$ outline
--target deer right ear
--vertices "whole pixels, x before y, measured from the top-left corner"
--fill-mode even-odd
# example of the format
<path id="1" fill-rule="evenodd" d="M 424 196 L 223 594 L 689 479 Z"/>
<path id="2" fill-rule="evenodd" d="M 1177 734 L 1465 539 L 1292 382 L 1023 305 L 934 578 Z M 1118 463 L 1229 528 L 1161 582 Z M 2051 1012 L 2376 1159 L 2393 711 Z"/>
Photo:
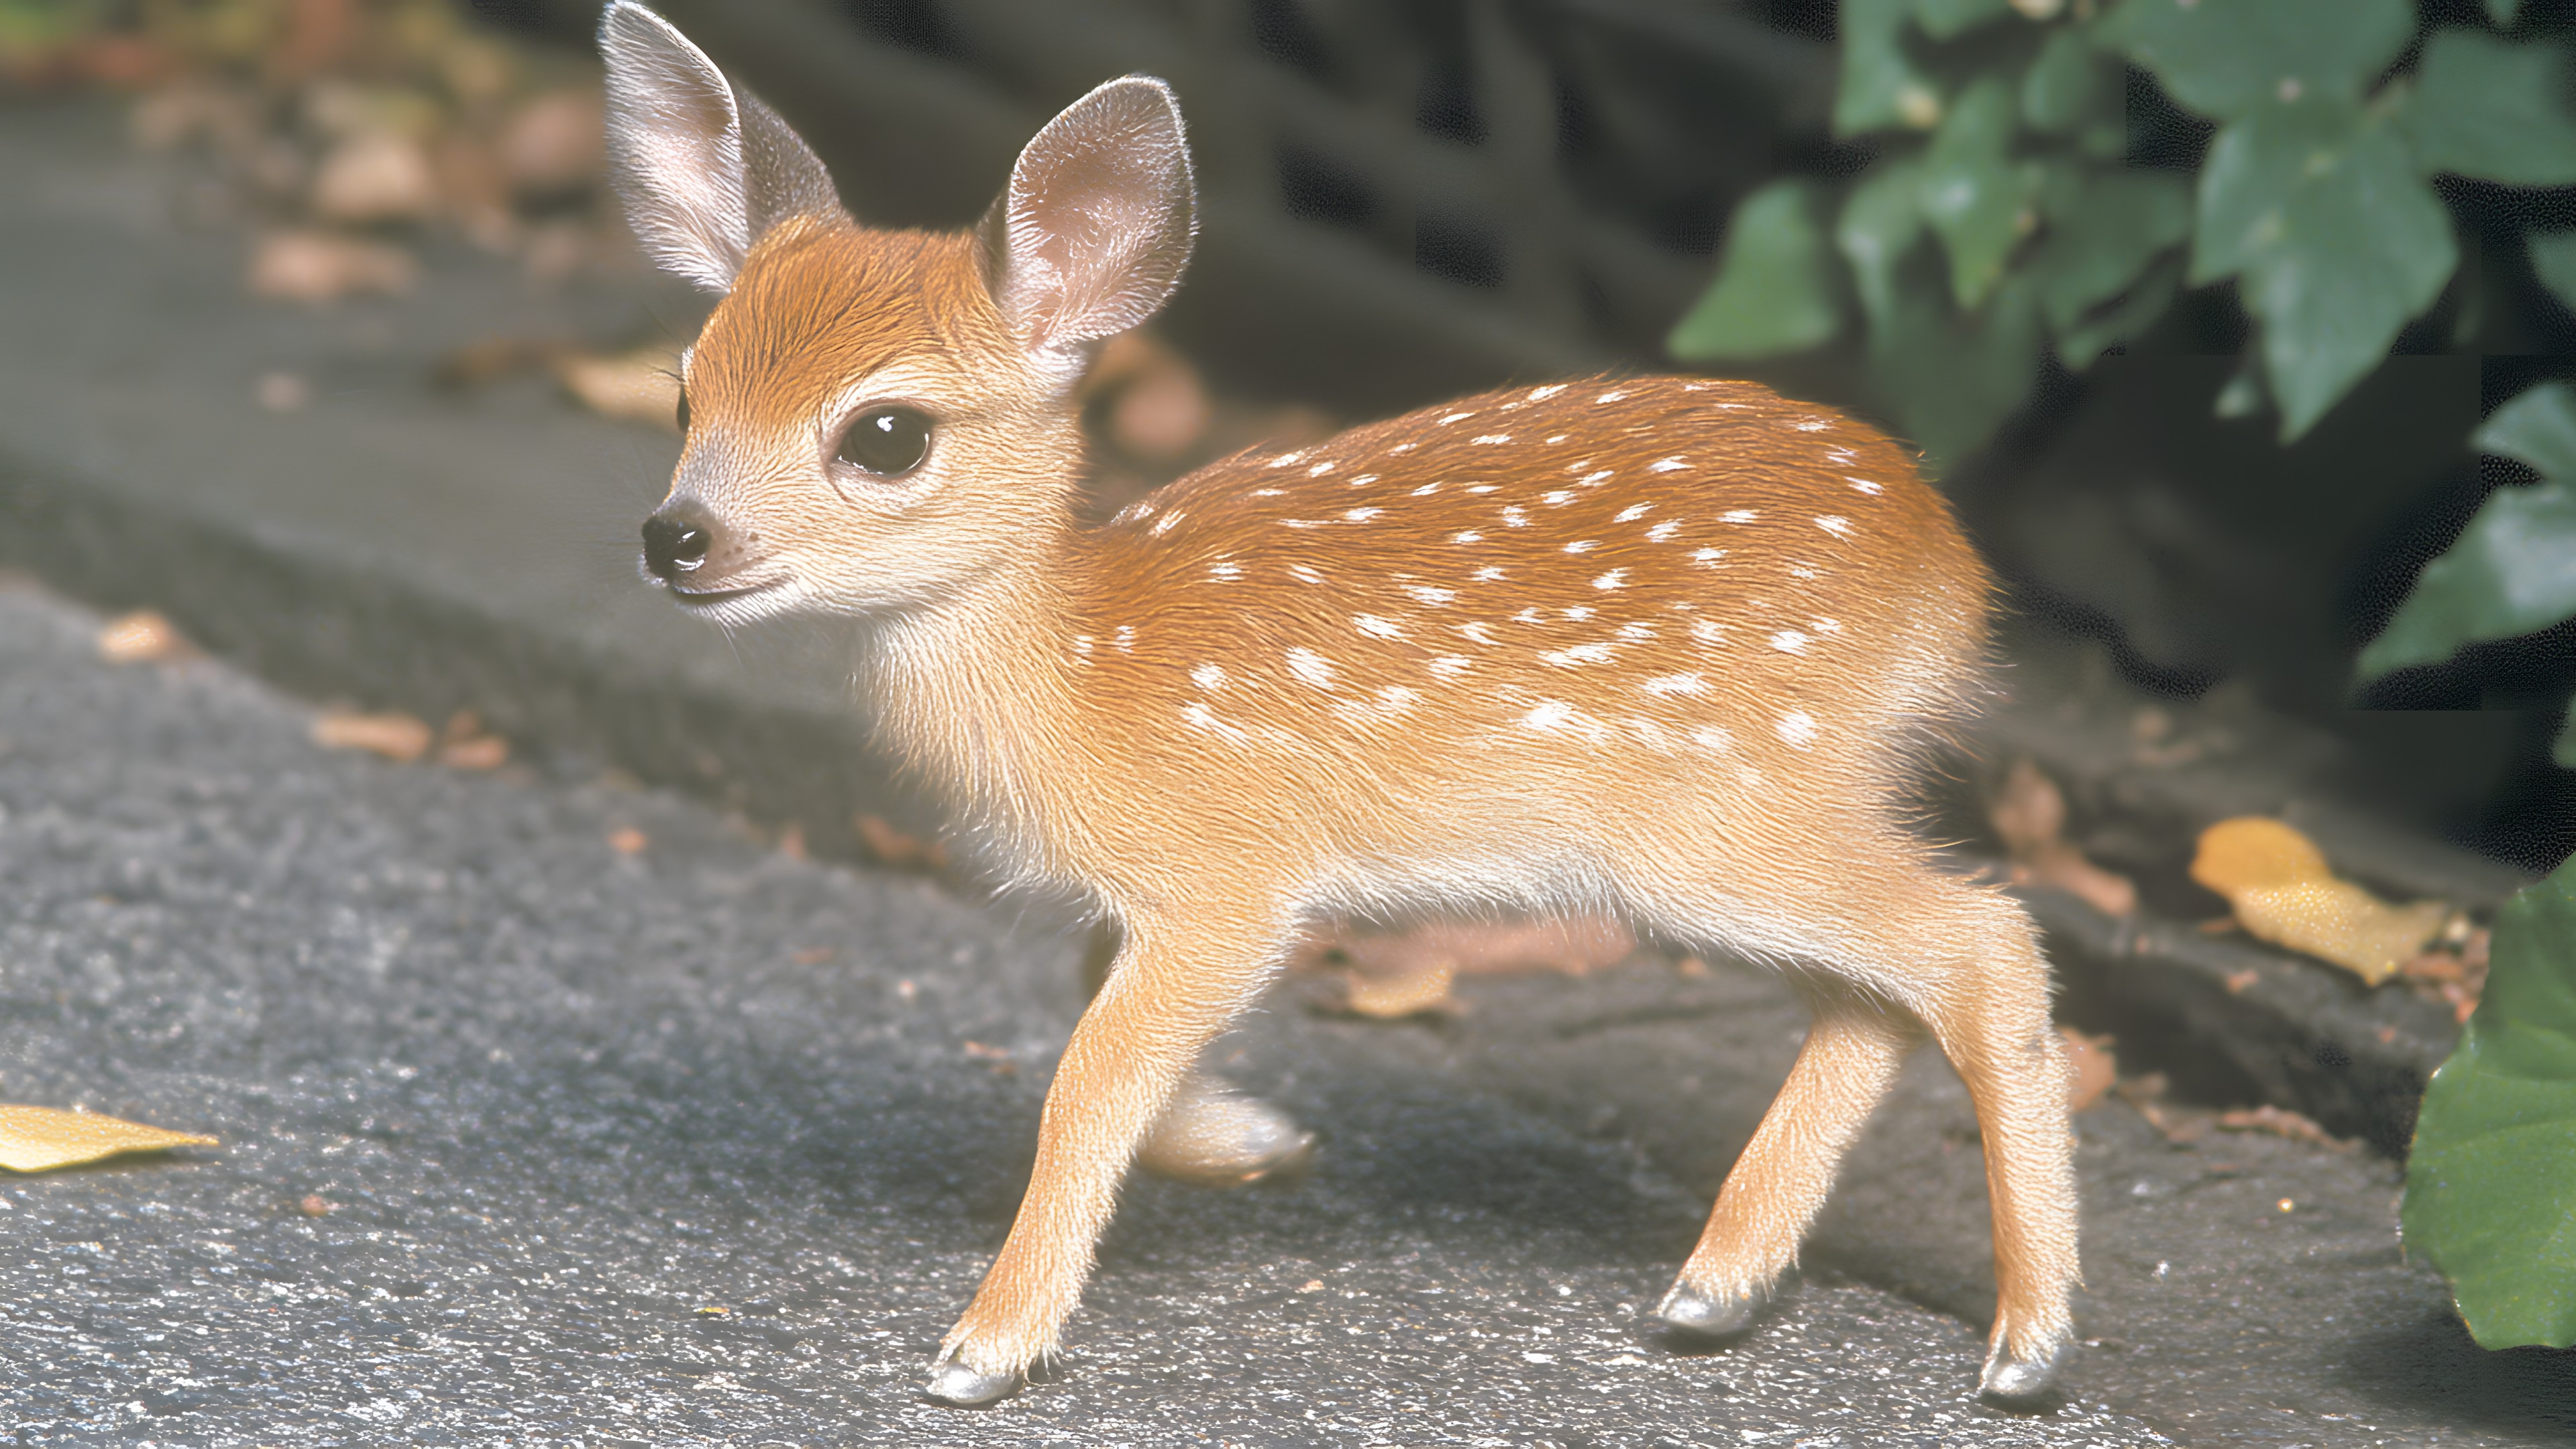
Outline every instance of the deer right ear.
<path id="1" fill-rule="evenodd" d="M 1129 76 L 1103 84 L 1064 110 L 1029 142 L 1015 165 L 1008 187 L 979 228 L 991 294 L 1024 347 L 1033 354 L 1078 367 L 1082 345 L 1132 327 L 1156 312 L 1175 289 L 1193 247 L 1196 222 L 1192 172 L 1177 103 L 1168 85 L 1149 76 Z"/>
<path id="2" fill-rule="evenodd" d="M 714 293 L 728 292 L 752 245 L 772 226 L 795 215 L 834 216 L 839 210 L 834 188 L 819 160 L 776 114 L 747 92 L 737 91 L 708 57 L 659 15 L 632 0 L 612 0 L 602 14 L 598 41 L 606 64 L 607 138 L 612 174 L 634 231 L 660 266 Z"/>

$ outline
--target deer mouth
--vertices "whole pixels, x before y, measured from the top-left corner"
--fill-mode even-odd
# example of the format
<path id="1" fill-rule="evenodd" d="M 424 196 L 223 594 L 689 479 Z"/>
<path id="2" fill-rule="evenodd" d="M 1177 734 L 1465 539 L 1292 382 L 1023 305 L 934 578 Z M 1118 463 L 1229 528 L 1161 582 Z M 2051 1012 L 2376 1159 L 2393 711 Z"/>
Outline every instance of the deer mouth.
<path id="1" fill-rule="evenodd" d="M 785 583 L 781 578 L 740 584 L 721 584 L 705 587 L 691 587 L 676 581 L 665 584 L 666 590 L 678 602 L 691 608 L 707 608 L 770 591 Z"/>

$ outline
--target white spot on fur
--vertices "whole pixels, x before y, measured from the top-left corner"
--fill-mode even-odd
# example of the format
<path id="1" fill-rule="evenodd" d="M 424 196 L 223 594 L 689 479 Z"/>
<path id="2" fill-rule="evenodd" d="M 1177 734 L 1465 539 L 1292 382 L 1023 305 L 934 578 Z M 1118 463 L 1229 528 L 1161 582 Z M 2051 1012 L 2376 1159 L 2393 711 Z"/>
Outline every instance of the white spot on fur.
<path id="1" fill-rule="evenodd" d="M 1444 426 L 1475 416 L 1473 410 L 1450 413 L 1440 418 L 1439 423 Z"/>
<path id="2" fill-rule="evenodd" d="M 1433 674 L 1447 679 L 1466 673 L 1472 666 L 1472 661 L 1465 656 L 1453 655 L 1441 655 L 1428 661 L 1426 667 Z"/>
<path id="3" fill-rule="evenodd" d="M 1209 571 L 1211 577 L 1222 580 L 1231 580 L 1239 577 L 1242 572 L 1241 564 L 1228 560 L 1221 560 L 1210 564 Z"/>
<path id="4" fill-rule="evenodd" d="M 1474 621 L 1458 626 L 1458 632 L 1472 642 L 1482 645 L 1490 646 L 1494 644 L 1489 625 L 1482 621 Z M 1527 622 L 1536 622 L 1535 611 L 1524 611 L 1531 615 Z"/>
<path id="5" fill-rule="evenodd" d="M 1465 491 L 1478 495 L 1489 494 L 1498 490 L 1498 485 L 1487 483 L 1468 485 Z"/>
<path id="6" fill-rule="evenodd" d="M 1542 652 L 1539 656 L 1541 661 L 1555 667 L 1570 668 L 1585 664 L 1609 663 L 1614 656 L 1613 647 L 1607 643 L 1592 642 L 1571 646 L 1562 650 Z"/>
<path id="7" fill-rule="evenodd" d="M 1494 581 L 1502 579 L 1506 576 L 1504 568 L 1489 565 L 1476 570 L 1473 576 L 1477 581 Z"/>
<path id="8" fill-rule="evenodd" d="M 1655 696 L 1682 695 L 1695 696 L 1706 692 L 1705 676 L 1695 672 L 1660 675 L 1647 679 L 1641 687 L 1645 693 Z"/>
<path id="9" fill-rule="evenodd" d="M 1706 618 L 1693 621 L 1691 631 L 1694 639 L 1700 642 L 1713 645 L 1722 645 L 1725 641 L 1725 631 L 1722 625 Z"/>
<path id="10" fill-rule="evenodd" d="M 1542 495 L 1542 501 L 1552 506 L 1562 507 L 1574 501 L 1579 495 L 1571 490 L 1552 490 Z"/>
<path id="11" fill-rule="evenodd" d="M 1512 441 L 1511 435 L 1503 434 L 1489 434 L 1476 436 L 1471 442 L 1476 445 L 1492 445 L 1507 444 Z"/>
<path id="12" fill-rule="evenodd" d="M 1657 630 L 1650 624 L 1640 621 L 1623 625 L 1617 632 L 1621 638 L 1633 640 L 1650 640 L 1656 637 Z"/>
<path id="13" fill-rule="evenodd" d="M 1815 521 L 1819 528 L 1837 537 L 1847 537 L 1852 533 L 1852 528 L 1847 518 L 1837 515 L 1818 516 Z"/>
<path id="14" fill-rule="evenodd" d="M 1464 531 L 1453 535 L 1453 542 L 1460 544 L 1471 544 L 1481 541 L 1483 537 L 1481 533 L 1473 531 Z"/>
<path id="15" fill-rule="evenodd" d="M 1347 486 L 1360 487 L 1378 481 L 1380 475 L 1372 474 L 1360 474 L 1347 480 Z"/>
<path id="16" fill-rule="evenodd" d="M 1312 651 L 1301 647 L 1294 647 L 1285 652 L 1289 670 L 1300 680 L 1318 689 L 1333 689 L 1335 680 L 1335 672 L 1329 661 Z"/>
<path id="17" fill-rule="evenodd" d="M 1734 741 L 1730 732 L 1719 726 L 1704 726 L 1693 730 L 1691 737 L 1694 742 L 1714 753 L 1726 753 L 1733 748 Z"/>
<path id="18" fill-rule="evenodd" d="M 1284 490 L 1273 488 L 1255 489 L 1251 496 L 1260 497 L 1275 497 L 1284 495 Z"/>
<path id="19" fill-rule="evenodd" d="M 1149 531 L 1156 536 L 1166 534 L 1186 516 L 1182 511 L 1177 511 L 1164 515 Z"/>
<path id="20" fill-rule="evenodd" d="M 1669 473 L 1684 470 L 1688 465 L 1678 457 L 1666 457 L 1649 465 L 1649 471 L 1659 473 Z"/>
<path id="21" fill-rule="evenodd" d="M 1501 516 L 1506 524 L 1513 527 L 1529 527 L 1529 522 L 1524 509 L 1515 504 L 1501 509 Z"/>
<path id="22" fill-rule="evenodd" d="M 1418 447 L 1418 443 L 1408 441 L 1391 446 L 1387 451 L 1390 456 L 1401 455 L 1413 451 Z"/>
<path id="23" fill-rule="evenodd" d="M 1267 466 L 1278 467 L 1294 465 L 1306 456 L 1303 450 L 1299 450 L 1283 454 L 1271 460 Z"/>
<path id="24" fill-rule="evenodd" d="M 1795 630 L 1781 630 L 1770 636 L 1770 645 L 1777 651 L 1793 654 L 1802 654 L 1810 641 L 1808 634 Z"/>
<path id="25" fill-rule="evenodd" d="M 1650 541 L 1661 542 L 1669 540 L 1679 529 L 1681 525 L 1678 520 L 1668 520 L 1650 527 L 1646 532 L 1646 536 Z"/>
<path id="26" fill-rule="evenodd" d="M 1546 438 L 1545 443 L 1550 446 L 1562 444 L 1567 441 L 1570 435 L 1564 434 L 1556 434 Z"/>
<path id="27" fill-rule="evenodd" d="M 1875 496 L 1883 493 L 1883 486 L 1875 481 L 1847 476 L 1846 480 L 1855 490 L 1867 495 Z"/>
<path id="28" fill-rule="evenodd" d="M 1629 395 L 1626 391 L 1620 390 L 1604 391 L 1596 397 L 1596 403 L 1611 403 L 1625 400 Z"/>
<path id="29" fill-rule="evenodd" d="M 1565 545 L 1563 551 L 1570 554 L 1581 554 L 1590 551 L 1598 546 L 1598 540 L 1576 540 Z"/>
<path id="30" fill-rule="evenodd" d="M 1717 548 L 1700 548 L 1692 554 L 1693 561 L 1701 567 L 1713 567 L 1726 556 L 1726 550 Z"/>
<path id="31" fill-rule="evenodd" d="M 1601 469 L 1590 472 L 1578 480 L 1578 486 L 1593 487 L 1615 475 L 1615 470 Z"/>
<path id="32" fill-rule="evenodd" d="M 1365 522 L 1381 514 L 1384 510 L 1374 507 L 1360 507 L 1348 510 L 1344 516 L 1351 522 Z"/>
<path id="33" fill-rule="evenodd" d="M 1797 748 L 1805 748 L 1811 745 L 1818 736 L 1818 728 L 1812 716 L 1804 711 L 1791 711 L 1782 716 L 1777 725 L 1777 732 L 1782 740 Z"/>
<path id="34" fill-rule="evenodd" d="M 1293 576 L 1305 582 L 1320 584 L 1324 582 L 1323 576 L 1315 569 L 1308 565 L 1300 564 L 1290 566 L 1288 572 Z"/>
<path id="35" fill-rule="evenodd" d="M 1555 384 L 1534 388 L 1526 396 L 1528 401 L 1543 401 L 1558 395 L 1566 390 L 1568 384 Z"/>
<path id="36" fill-rule="evenodd" d="M 1542 623 L 1544 617 L 1540 610 L 1535 607 L 1527 607 L 1513 615 L 1514 621 L 1533 624 Z"/>
<path id="37" fill-rule="evenodd" d="M 1404 591 L 1420 602 L 1431 605 L 1444 605 L 1456 599 L 1456 591 L 1425 585 L 1408 585 Z"/>
<path id="38" fill-rule="evenodd" d="M 1092 653 L 1095 643 L 1094 636 L 1087 634 L 1074 636 L 1073 646 L 1076 653 L 1087 658 Z"/>
<path id="39" fill-rule="evenodd" d="M 1562 616 L 1566 619 L 1574 621 L 1581 621 L 1590 618 L 1596 612 L 1591 606 L 1577 605 L 1562 610 Z"/>
<path id="40" fill-rule="evenodd" d="M 1440 481 L 1433 481 L 1411 490 L 1411 496 L 1425 496 L 1435 492 L 1443 485 Z"/>
<path id="41" fill-rule="evenodd" d="M 1223 689 L 1227 681 L 1224 669 L 1213 663 L 1201 663 L 1193 668 L 1190 675 L 1193 681 L 1202 691 L 1213 692 Z"/>
<path id="42" fill-rule="evenodd" d="M 1381 638 L 1400 638 L 1403 632 L 1397 625 L 1379 616 L 1363 614 L 1352 617 L 1353 625 L 1362 633 Z"/>
<path id="43" fill-rule="evenodd" d="M 1122 652 L 1131 652 L 1136 632 L 1133 626 L 1120 626 L 1113 635 L 1113 645 Z"/>
<path id="44" fill-rule="evenodd" d="M 1816 632 L 1824 634 L 1839 634 L 1843 628 L 1837 620 L 1830 618 L 1818 618 L 1812 621 L 1812 626 Z"/>
<path id="45" fill-rule="evenodd" d="M 1729 510 L 1721 515 L 1723 521 L 1733 524 L 1744 524 L 1756 521 L 1758 517 L 1757 511 L 1749 509 Z"/>
<path id="46" fill-rule="evenodd" d="M 1562 701 L 1546 700 L 1533 707 L 1523 715 L 1522 721 L 1528 728 L 1543 732 L 1552 731 L 1567 722 L 1575 714 L 1572 706 Z"/>
<path id="47" fill-rule="evenodd" d="M 1328 460 L 1318 463 L 1308 469 L 1308 477 L 1321 477 L 1333 471 L 1337 465 L 1334 460 Z"/>
<path id="48" fill-rule="evenodd" d="M 1281 519 L 1280 525 L 1294 529 L 1307 530 L 1324 526 L 1324 520 L 1302 519 Z"/>
<path id="49" fill-rule="evenodd" d="M 1420 698 L 1419 692 L 1409 687 L 1391 685 L 1382 687 L 1376 692 L 1381 709 L 1388 714 L 1401 714 L 1409 711 Z"/>
<path id="50" fill-rule="evenodd" d="M 1614 590 L 1624 587 L 1627 573 L 1626 569 L 1613 569 L 1595 578 L 1591 584 L 1597 590 L 1605 591 Z"/>
<path id="51" fill-rule="evenodd" d="M 1614 521 L 1622 523 L 1635 521 L 1651 511 L 1654 505 L 1650 503 L 1638 503 L 1624 509 L 1614 516 Z"/>
<path id="52" fill-rule="evenodd" d="M 1818 432 L 1827 430 L 1832 426 L 1829 419 L 1810 417 L 1792 424 L 1796 430 L 1804 432 Z"/>

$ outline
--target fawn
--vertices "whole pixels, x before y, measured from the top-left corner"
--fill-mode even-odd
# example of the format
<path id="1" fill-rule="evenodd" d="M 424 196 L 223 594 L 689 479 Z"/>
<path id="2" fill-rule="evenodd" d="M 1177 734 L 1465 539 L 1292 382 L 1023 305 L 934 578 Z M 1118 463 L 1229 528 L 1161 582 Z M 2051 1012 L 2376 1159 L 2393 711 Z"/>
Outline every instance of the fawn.
<path id="1" fill-rule="evenodd" d="M 1752 1324 L 1917 1033 L 1926 1027 L 1970 1086 L 1987 1158 L 1999 1302 L 1981 1387 L 2005 1399 L 2041 1393 L 2067 1352 L 2077 1253 L 2065 1063 L 2032 924 L 2009 898 L 1942 872 L 1905 824 L 1905 791 L 1928 742 L 1981 694 L 1991 581 L 1940 499 L 1879 431 L 1741 381 L 1604 377 L 1483 393 L 1291 450 L 1217 461 L 1095 527 L 1076 519 L 1084 450 L 1071 395 L 1099 341 L 1145 320 L 1173 293 L 1194 241 L 1194 179 L 1173 94 L 1151 77 L 1112 80 L 1071 105 L 1031 139 L 989 215 L 965 233 L 866 230 L 844 214 L 821 164 L 781 120 L 649 9 L 616 0 L 602 18 L 612 165 L 635 231 L 663 266 L 723 297 L 683 361 L 685 447 L 666 500 L 643 526 L 645 567 L 679 604 L 730 627 L 797 613 L 857 620 L 883 739 L 946 798 L 1001 875 L 1087 900 L 1118 929 L 1117 955 L 1059 1061 L 1028 1191 L 997 1260 L 934 1363 L 929 1395 L 962 1406 L 1000 1399 L 1055 1350 L 1130 1162 L 1177 1118 L 1270 1130 L 1195 1069 L 1200 1053 L 1256 997 L 1310 919 L 1616 915 L 1652 938 L 1778 963 L 1807 994 L 1815 1019 L 1785 1086 L 1725 1181 L 1703 1236 L 1657 1311 L 1677 1331 L 1722 1337 Z"/>

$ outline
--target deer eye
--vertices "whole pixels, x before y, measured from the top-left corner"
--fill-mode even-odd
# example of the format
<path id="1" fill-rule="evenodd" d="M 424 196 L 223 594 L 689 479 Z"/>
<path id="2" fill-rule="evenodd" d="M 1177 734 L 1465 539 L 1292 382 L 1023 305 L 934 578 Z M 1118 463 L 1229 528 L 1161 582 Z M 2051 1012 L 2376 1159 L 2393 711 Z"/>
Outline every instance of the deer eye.
<path id="1" fill-rule="evenodd" d="M 918 466 L 927 453 L 932 423 L 926 415 L 906 407 L 881 407 L 863 412 L 851 421 L 835 452 L 839 460 L 868 473 L 885 477 L 901 476 Z"/>

